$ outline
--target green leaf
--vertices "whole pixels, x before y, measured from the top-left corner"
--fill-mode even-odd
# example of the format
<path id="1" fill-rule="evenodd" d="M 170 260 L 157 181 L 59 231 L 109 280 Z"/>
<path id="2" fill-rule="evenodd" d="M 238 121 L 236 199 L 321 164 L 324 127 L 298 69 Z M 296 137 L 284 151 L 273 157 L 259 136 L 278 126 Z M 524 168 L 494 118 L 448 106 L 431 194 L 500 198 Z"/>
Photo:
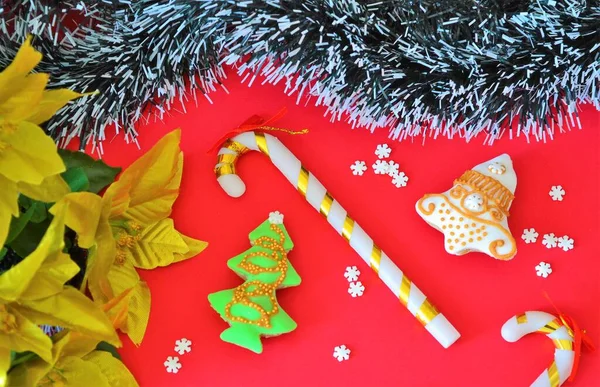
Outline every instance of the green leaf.
<path id="1" fill-rule="evenodd" d="M 10 247 L 21 257 L 26 257 L 35 250 L 50 224 L 50 220 L 49 218 L 39 223 L 29 222 L 18 236 L 14 240 L 7 244 Z"/>
<path id="2" fill-rule="evenodd" d="M 31 215 L 30 222 L 39 223 L 47 219 L 48 215 L 48 210 L 49 206 L 44 203 L 31 199 L 23 195 L 20 195 L 19 200 L 19 205 L 26 211 L 32 208 L 34 209 Z"/>
<path id="3" fill-rule="evenodd" d="M 83 167 L 75 167 L 67 170 L 61 174 L 62 178 L 66 181 L 70 188 L 72 192 L 77 192 L 88 191 L 90 183 Z"/>
<path id="4" fill-rule="evenodd" d="M 67 169 L 82 168 L 89 182 L 89 192 L 97 193 L 114 181 L 115 177 L 121 170 L 121 168 L 110 167 L 101 160 L 97 160 L 82 152 L 60 149 L 59 154 L 63 160 L 67 168 Z"/>
<path id="5" fill-rule="evenodd" d="M 6 247 L 4 247 L 0 249 L 0 262 L 3 259 L 7 252 L 8 251 Z"/>
<path id="6" fill-rule="evenodd" d="M 120 355 L 117 350 L 116 347 L 104 341 L 102 341 L 97 345 L 96 350 L 103 351 L 111 353 L 113 357 L 119 360 L 122 360 Z"/>
<path id="7" fill-rule="evenodd" d="M 35 209 L 32 205 L 25 213 L 20 214 L 19 218 L 12 217 L 8 235 L 6 240 L 6 244 L 8 244 L 14 240 L 23 230 L 29 222 Z"/>
<path id="8" fill-rule="evenodd" d="M 40 357 L 36 354 L 30 351 L 20 352 L 11 351 L 11 364 L 10 368 L 12 369 L 18 365 L 34 359 L 39 358 Z"/>

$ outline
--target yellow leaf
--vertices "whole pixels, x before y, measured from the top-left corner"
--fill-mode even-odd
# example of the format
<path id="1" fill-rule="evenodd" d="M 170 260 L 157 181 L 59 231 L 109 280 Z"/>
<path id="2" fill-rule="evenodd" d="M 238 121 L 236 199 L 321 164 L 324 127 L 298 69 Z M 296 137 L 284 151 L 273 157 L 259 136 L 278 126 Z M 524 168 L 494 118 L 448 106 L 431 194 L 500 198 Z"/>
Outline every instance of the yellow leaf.
<path id="1" fill-rule="evenodd" d="M 18 199 L 18 191 L 15 183 L 5 178 L 0 173 L 0 246 L 3 246 L 8 234 L 12 216 L 10 215 L 19 216 L 19 210 L 17 201 Z"/>
<path id="2" fill-rule="evenodd" d="M 78 233 L 78 245 L 83 248 L 89 248 L 94 244 L 96 236 L 98 225 L 102 211 L 102 198 L 95 194 L 88 192 L 79 192 L 75 193 L 71 193 L 65 196 L 50 209 L 50 213 L 55 214 L 66 206 L 67 208 L 65 219 L 65 224 Z"/>
<path id="3" fill-rule="evenodd" d="M 25 316 L 35 323 L 40 324 L 56 325 L 83 333 L 93 338 L 106 341 L 116 346 L 120 346 L 120 342 L 115 332 L 111 323 L 101 309 L 82 293 L 71 287 L 65 287 L 63 291 L 56 295 L 39 300 L 35 300 L 23 302 L 19 311 Z"/>
<path id="4" fill-rule="evenodd" d="M 180 130 L 174 130 L 162 138 L 154 147 L 126 169 L 117 181 L 110 185 L 105 193 L 105 197 L 110 198 L 113 203 L 110 219 L 124 217 L 147 225 L 170 216 L 172 206 L 179 193 L 183 161 L 183 155 L 179 148 L 180 136 Z"/>
<path id="5" fill-rule="evenodd" d="M 4 311 L 0 310 L 0 314 L 3 314 L 3 319 L 14 318 L 14 322 L 7 331 L 0 331 L 0 348 L 7 348 L 18 352 L 31 351 L 35 353 L 46 361 L 50 362 L 52 358 L 52 341 L 37 325 L 30 321 L 15 308 L 8 306 L 1 306 Z"/>
<path id="6" fill-rule="evenodd" d="M 48 203 L 52 203 L 58 201 L 67 194 L 70 193 L 70 188 L 60 175 L 53 175 L 45 178 L 43 180 L 39 185 L 30 184 L 25 182 L 19 182 L 17 185 L 19 192 L 32 199 Z"/>
<path id="7" fill-rule="evenodd" d="M 9 135 L 5 136 L 3 141 L 9 144 L 9 148 L 3 150 L 0 159 L 0 174 L 4 175 L 6 178 L 15 182 L 24 182 L 37 185 L 41 184 L 44 178 L 62 173 L 65 169 L 65 165 L 58 154 L 56 145 L 52 139 L 44 133 L 41 128 L 29 122 L 21 121 L 16 129 Z M 0 126 L 4 124 L 0 121 Z"/>
<path id="8" fill-rule="evenodd" d="M 0 300 L 11 301 L 16 301 L 24 292 L 35 292 L 38 286 L 33 279 L 45 260 L 61 254 L 64 246 L 64 211 L 56 214 L 42 239 L 37 247 L 30 255 L 1 275 L 0 276 Z M 39 293 L 47 295 L 53 294 L 63 288 L 61 283 L 59 289 L 57 289 L 57 282 L 50 281 L 39 288 Z M 28 289 L 31 285 L 32 289 Z"/>
<path id="9" fill-rule="evenodd" d="M 137 387 L 138 385 L 134 377 L 124 364 L 119 360 L 113 357 L 110 353 L 103 351 L 94 351 L 84 357 L 83 360 L 87 361 L 96 365 L 108 381 L 108 384 L 113 387 Z"/>
<path id="10" fill-rule="evenodd" d="M 84 95 L 68 89 L 57 89 L 55 90 L 49 90 L 44 92 L 41 100 L 36 107 L 35 111 L 32 114 L 25 118 L 28 121 L 38 125 L 50 119 L 57 111 L 63 107 L 70 101 L 83 96 Z"/>
<path id="11" fill-rule="evenodd" d="M 102 373 L 99 367 L 94 364 L 83 359 L 73 356 L 65 356 L 55 365 L 55 369 L 51 370 L 39 383 L 40 387 L 48 385 L 61 385 L 67 387 L 80 387 L 84 386 L 105 387 L 111 387 L 107 379 Z"/>
<path id="12" fill-rule="evenodd" d="M 113 323 L 114 327 L 120 330 L 128 335 L 134 344 L 138 345 L 142 342 L 148 322 L 151 303 L 151 298 L 150 291 L 145 282 L 139 281 L 136 285 L 124 291 L 118 296 L 104 306 L 106 313 Z"/>
<path id="13" fill-rule="evenodd" d="M 42 54 L 35 50 L 31 45 L 31 39 L 28 37 L 26 41 L 22 44 L 13 61 L 3 72 L 0 72 L 0 104 L 12 96 L 21 86 L 21 80 L 27 76 L 35 68 L 42 58 Z"/>
<path id="14" fill-rule="evenodd" d="M 183 254 L 174 254 L 174 261 L 172 262 L 177 262 L 191 258 L 197 255 L 201 252 L 208 246 L 207 242 L 194 239 L 186 236 L 180 233 L 180 235 L 188 247 L 188 252 Z"/>
<path id="15" fill-rule="evenodd" d="M 127 249 L 128 256 L 132 261 L 134 266 L 143 269 L 153 269 L 160 266 L 166 266 L 172 263 L 174 259 L 174 254 L 183 254 L 188 253 L 189 249 L 186 243 L 175 229 L 172 219 L 167 218 L 146 227 L 140 231 L 139 238 L 131 248 Z"/>

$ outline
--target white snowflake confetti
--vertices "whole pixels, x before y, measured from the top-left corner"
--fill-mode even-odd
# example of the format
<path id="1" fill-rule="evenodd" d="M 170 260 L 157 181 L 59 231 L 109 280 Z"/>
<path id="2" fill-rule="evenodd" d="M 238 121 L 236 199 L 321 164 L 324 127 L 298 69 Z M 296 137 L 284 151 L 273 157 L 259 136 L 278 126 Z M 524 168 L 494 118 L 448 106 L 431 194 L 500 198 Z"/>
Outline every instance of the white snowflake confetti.
<path id="1" fill-rule="evenodd" d="M 182 366 L 177 356 L 173 357 L 169 356 L 165 362 L 164 363 L 165 368 L 166 366 L 166 371 L 169 373 L 177 373 Z"/>
<path id="2" fill-rule="evenodd" d="M 394 184 L 397 188 L 404 187 L 407 185 L 407 182 L 409 179 L 405 174 L 404 172 L 400 172 L 393 176 L 392 184 Z"/>
<path id="3" fill-rule="evenodd" d="M 179 340 L 176 340 L 174 350 L 180 355 L 191 352 L 191 349 L 192 341 L 187 339 L 188 338 L 183 338 Z"/>
<path id="4" fill-rule="evenodd" d="M 345 271 L 344 276 L 349 282 L 356 281 L 361 273 L 360 272 L 356 266 L 348 266 Z"/>
<path id="5" fill-rule="evenodd" d="M 527 244 L 536 242 L 539 235 L 539 233 L 533 228 L 529 228 L 531 229 L 524 229 L 522 236 L 522 238 Z"/>
<path id="6" fill-rule="evenodd" d="M 365 288 L 360 281 L 356 281 L 358 282 L 351 282 L 349 285 L 348 292 L 353 298 L 362 296 L 364 292 Z"/>
<path id="7" fill-rule="evenodd" d="M 552 272 L 551 266 L 549 263 L 541 262 L 535 267 L 537 276 L 542 276 L 540 277 L 547 278 Z"/>
<path id="8" fill-rule="evenodd" d="M 279 211 L 269 212 L 269 219 L 268 219 L 271 224 L 281 224 L 283 223 L 284 215 L 279 212 Z"/>
<path id="9" fill-rule="evenodd" d="M 384 160 L 377 160 L 372 166 L 373 169 L 375 174 L 387 174 L 388 172 L 388 162 Z"/>
<path id="10" fill-rule="evenodd" d="M 548 234 L 544 234 L 543 237 L 542 244 L 548 248 L 548 249 L 552 248 L 557 247 L 557 244 L 558 238 L 552 233 Z"/>
<path id="11" fill-rule="evenodd" d="M 349 350 L 345 345 L 339 345 L 341 346 L 336 346 L 334 349 L 333 356 L 340 362 L 346 360 L 348 360 L 351 352 L 350 348 Z"/>
<path id="12" fill-rule="evenodd" d="M 362 176 L 367 169 L 366 164 L 364 161 L 354 161 L 356 162 L 352 165 L 350 167 L 352 171 L 353 175 L 357 175 Z"/>
<path id="13" fill-rule="evenodd" d="M 376 146 L 378 147 L 377 148 L 375 152 L 375 156 L 376 154 L 380 160 L 381 159 L 387 158 L 390 156 L 391 152 L 391 148 L 386 144 L 381 144 Z"/>
<path id="14" fill-rule="evenodd" d="M 559 186 L 552 186 L 550 192 L 549 190 L 549 194 L 554 201 L 562 201 L 564 196 L 566 193 L 562 186 L 558 185 Z"/>
<path id="15" fill-rule="evenodd" d="M 391 162 L 388 162 L 388 172 L 387 170 L 388 175 L 394 177 L 399 171 L 399 164 L 393 161 L 389 161 Z"/>
<path id="16" fill-rule="evenodd" d="M 568 236 L 566 235 L 559 238 L 558 237 L 558 241 L 557 246 L 565 251 L 572 250 L 574 247 L 574 240 Z"/>

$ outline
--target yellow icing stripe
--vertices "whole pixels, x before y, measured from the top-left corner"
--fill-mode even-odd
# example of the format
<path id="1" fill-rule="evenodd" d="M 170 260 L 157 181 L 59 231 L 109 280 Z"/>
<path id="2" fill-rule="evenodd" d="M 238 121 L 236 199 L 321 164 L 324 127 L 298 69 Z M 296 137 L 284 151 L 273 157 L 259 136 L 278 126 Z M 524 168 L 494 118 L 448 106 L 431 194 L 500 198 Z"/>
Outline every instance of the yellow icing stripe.
<path id="1" fill-rule="evenodd" d="M 354 225 L 354 220 L 352 219 L 348 216 L 346 216 L 346 217 L 343 224 L 342 235 L 346 241 L 350 241 Z"/>
<path id="2" fill-rule="evenodd" d="M 255 133 L 255 139 L 258 147 L 261 152 L 266 155 L 269 156 L 269 152 L 266 139 L 264 133 Z"/>
<path id="3" fill-rule="evenodd" d="M 553 332 L 559 328 L 562 325 L 558 319 L 556 319 L 548 323 L 543 327 L 537 330 L 539 332 L 548 334 Z"/>
<path id="4" fill-rule="evenodd" d="M 552 340 L 556 348 L 564 350 L 573 350 L 573 343 L 571 340 L 565 339 L 554 339 Z"/>
<path id="5" fill-rule="evenodd" d="M 410 293 L 411 281 L 404 275 L 403 274 L 400 287 L 399 294 L 399 299 L 401 303 L 405 306 L 407 306 L 409 298 Z"/>
<path id="6" fill-rule="evenodd" d="M 235 174 L 236 172 L 234 164 L 224 164 L 218 167 L 215 167 L 214 171 L 215 173 L 217 178 L 218 178 L 223 175 L 231 174 Z"/>
<path id="7" fill-rule="evenodd" d="M 217 162 L 220 163 L 226 163 L 231 164 L 235 162 L 239 156 L 236 154 L 224 153 L 226 154 L 219 154 L 218 157 Z"/>
<path id="8" fill-rule="evenodd" d="M 249 151 L 249 148 L 240 143 L 229 139 L 223 145 L 223 147 L 233 151 L 239 154 L 243 154 Z"/>
<path id="9" fill-rule="evenodd" d="M 527 317 L 525 313 L 524 313 L 517 316 L 516 315 L 517 324 L 522 324 L 527 323 Z"/>
<path id="10" fill-rule="evenodd" d="M 548 369 L 548 374 L 549 378 L 550 386 L 554 387 L 558 387 L 560 384 L 560 377 L 556 362 L 555 363 L 554 361 Z"/>
<path id="11" fill-rule="evenodd" d="M 381 254 L 382 256 L 381 250 L 377 245 L 373 244 L 373 246 L 370 258 L 370 266 L 378 275 L 380 266 L 381 260 Z"/>
<path id="12" fill-rule="evenodd" d="M 327 218 L 333 202 L 333 198 L 327 191 L 320 205 L 320 213 L 326 218 Z"/>
<path id="13" fill-rule="evenodd" d="M 439 313 L 435 307 L 426 299 L 421 306 L 417 312 L 416 317 L 421 323 L 424 327 L 435 318 Z"/>
<path id="14" fill-rule="evenodd" d="M 303 197 L 306 197 L 306 194 L 308 186 L 309 173 L 302 165 L 301 167 L 300 172 L 298 180 L 297 188 Z"/>

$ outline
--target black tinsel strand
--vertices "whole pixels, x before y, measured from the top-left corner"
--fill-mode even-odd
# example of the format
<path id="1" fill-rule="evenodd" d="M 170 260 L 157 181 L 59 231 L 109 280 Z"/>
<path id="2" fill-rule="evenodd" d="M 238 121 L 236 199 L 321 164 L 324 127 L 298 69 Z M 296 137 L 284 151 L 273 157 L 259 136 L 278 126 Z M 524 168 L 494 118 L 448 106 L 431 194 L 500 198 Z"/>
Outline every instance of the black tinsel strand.
<path id="1" fill-rule="evenodd" d="M 389 127 L 393 139 L 427 135 L 464 136 L 467 140 L 484 131 L 489 143 L 506 132 L 545 140 L 557 131 L 578 126 L 577 103 L 590 103 L 600 110 L 600 0 L 396 0 L 368 1 L 346 0 L 282 0 L 272 1 L 196 0 L 122 0 L 82 1 L 0 0 L 4 12 L 0 24 L 0 67 L 7 65 L 28 33 L 35 35 L 34 45 L 46 55 L 39 70 L 52 74 L 52 87 L 66 87 L 81 91 L 100 90 L 100 95 L 83 98 L 61 110 L 48 125 L 51 135 L 66 142 L 78 135 L 98 145 L 107 137 L 106 127 L 113 124 L 131 140 L 136 138 L 135 122 L 164 115 L 176 98 L 181 101 L 214 92 L 224 78 L 223 65 L 234 65 L 247 82 L 284 83 L 288 94 L 326 107 L 332 120 L 347 120 L 351 125 L 370 128 Z M 76 25 L 67 25 L 66 20 L 79 20 Z"/>

